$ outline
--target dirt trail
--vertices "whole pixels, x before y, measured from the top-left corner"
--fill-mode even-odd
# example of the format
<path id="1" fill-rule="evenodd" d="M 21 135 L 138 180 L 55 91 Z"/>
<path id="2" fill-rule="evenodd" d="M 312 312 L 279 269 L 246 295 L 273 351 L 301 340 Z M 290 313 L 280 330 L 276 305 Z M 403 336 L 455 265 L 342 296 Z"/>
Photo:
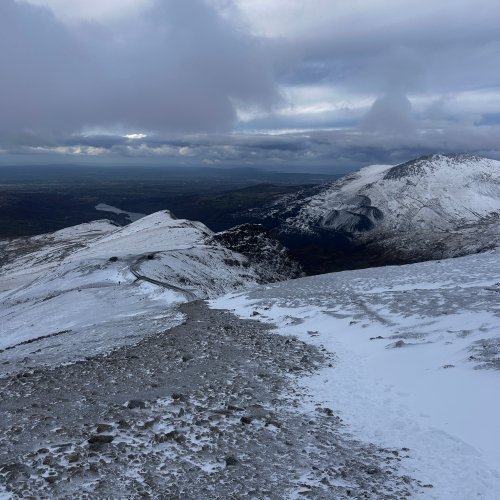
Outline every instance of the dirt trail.
<path id="1" fill-rule="evenodd" d="M 146 276 L 142 274 L 138 271 L 141 262 L 147 259 L 147 257 L 141 257 L 134 261 L 130 266 L 130 271 L 138 280 L 142 280 L 156 285 L 182 294 L 186 299 L 189 302 L 197 300 L 198 298 L 194 293 L 189 290 L 184 289 L 171 284 L 154 279 Z"/>

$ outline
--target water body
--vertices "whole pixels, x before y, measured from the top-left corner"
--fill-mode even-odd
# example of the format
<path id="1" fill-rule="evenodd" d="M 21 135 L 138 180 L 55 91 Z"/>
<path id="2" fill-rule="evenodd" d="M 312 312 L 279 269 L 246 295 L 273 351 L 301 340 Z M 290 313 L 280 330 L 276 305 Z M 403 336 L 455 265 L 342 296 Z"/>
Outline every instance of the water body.
<path id="1" fill-rule="evenodd" d="M 111 212 L 117 214 L 125 214 L 130 220 L 130 222 L 134 222 L 146 216 L 146 214 L 131 212 L 125 211 L 115 207 L 108 205 L 104 203 L 100 203 L 94 207 L 97 211 Z"/>

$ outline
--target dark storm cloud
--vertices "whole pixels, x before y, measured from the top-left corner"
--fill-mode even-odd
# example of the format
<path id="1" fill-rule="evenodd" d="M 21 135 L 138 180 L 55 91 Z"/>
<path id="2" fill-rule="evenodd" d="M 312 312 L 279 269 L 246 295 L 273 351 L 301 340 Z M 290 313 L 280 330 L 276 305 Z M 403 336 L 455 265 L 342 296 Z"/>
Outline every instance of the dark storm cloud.
<path id="1" fill-rule="evenodd" d="M 260 43 L 231 25 L 203 0 L 184 2 L 172 0 L 158 1 L 139 15 L 104 27 L 97 24 L 64 25 L 48 10 L 12 0 L 1 0 L 0 5 L 0 65 L 2 72 L 0 87 L 0 130 L 27 130 L 60 133 L 95 125 L 133 127 L 149 130 L 206 131 L 230 129 L 235 120 L 235 101 L 270 108 L 275 103 L 277 95 L 267 57 Z"/>
<path id="2" fill-rule="evenodd" d="M 416 131 L 410 135 L 386 133 L 378 131 L 362 133 L 350 130 L 320 130 L 303 133 L 290 133 L 278 135 L 256 134 L 203 134 L 176 136 L 154 136 L 137 139 L 130 139 L 119 136 L 72 136 L 63 138 L 57 143 L 39 147 L 25 146 L 17 148 L 16 153 L 23 155 L 36 153 L 37 158 L 45 157 L 45 163 L 57 160 L 56 153 L 67 153 L 60 158 L 75 162 L 88 161 L 97 153 L 101 163 L 142 165 L 147 164 L 199 166 L 206 165 L 231 167 L 244 166 L 262 167 L 277 170 L 325 171 L 333 173 L 343 173 L 372 163 L 397 164 L 424 154 L 467 151 L 499 159 L 497 130 L 454 127 L 444 131 Z"/>

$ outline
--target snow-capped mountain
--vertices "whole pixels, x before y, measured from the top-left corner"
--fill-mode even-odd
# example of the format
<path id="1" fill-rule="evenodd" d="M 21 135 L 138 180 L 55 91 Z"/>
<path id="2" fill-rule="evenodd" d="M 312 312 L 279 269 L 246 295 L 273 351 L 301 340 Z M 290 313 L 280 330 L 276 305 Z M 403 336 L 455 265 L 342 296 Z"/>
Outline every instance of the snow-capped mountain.
<path id="1" fill-rule="evenodd" d="M 32 350 L 29 344 L 35 340 L 46 352 L 37 358 L 60 360 L 83 353 L 98 352 L 112 345 L 120 345 L 175 324 L 180 317 L 174 306 L 191 299 L 212 297 L 225 292 L 294 276 L 278 252 L 275 257 L 276 262 L 283 260 L 284 264 L 269 267 L 265 259 L 278 248 L 266 238 L 261 238 L 263 256 L 260 262 L 257 254 L 252 260 L 217 241 L 213 232 L 201 223 L 174 218 L 167 210 L 147 216 L 122 228 L 105 220 L 84 224 L 46 235 L 4 241 L 1 247 L 4 259 L 0 277 L 0 321 L 2 325 L 0 348 L 8 359 L 21 359 Z"/>
<path id="2" fill-rule="evenodd" d="M 353 249 L 362 252 L 367 263 L 405 262 L 465 255 L 496 247 L 500 242 L 500 162 L 468 155 L 432 155 L 397 165 L 372 165 L 326 185 L 288 196 L 252 215 L 262 217 L 282 239 L 293 246 L 309 245 L 313 242 L 323 248 L 330 248 L 333 260 L 342 257 L 342 251 L 352 258 Z"/>

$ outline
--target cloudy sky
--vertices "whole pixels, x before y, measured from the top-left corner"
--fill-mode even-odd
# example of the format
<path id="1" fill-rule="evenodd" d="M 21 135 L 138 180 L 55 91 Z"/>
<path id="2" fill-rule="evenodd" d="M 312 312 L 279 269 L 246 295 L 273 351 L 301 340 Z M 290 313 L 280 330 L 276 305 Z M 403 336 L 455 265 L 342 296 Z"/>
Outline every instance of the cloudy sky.
<path id="1" fill-rule="evenodd" d="M 63 163 L 252 166 L 280 169 L 343 172 L 371 162 L 395 163 L 433 152 L 468 151 L 500 159 L 500 2 L 494 0 L 0 0 L 0 164 Z"/>

